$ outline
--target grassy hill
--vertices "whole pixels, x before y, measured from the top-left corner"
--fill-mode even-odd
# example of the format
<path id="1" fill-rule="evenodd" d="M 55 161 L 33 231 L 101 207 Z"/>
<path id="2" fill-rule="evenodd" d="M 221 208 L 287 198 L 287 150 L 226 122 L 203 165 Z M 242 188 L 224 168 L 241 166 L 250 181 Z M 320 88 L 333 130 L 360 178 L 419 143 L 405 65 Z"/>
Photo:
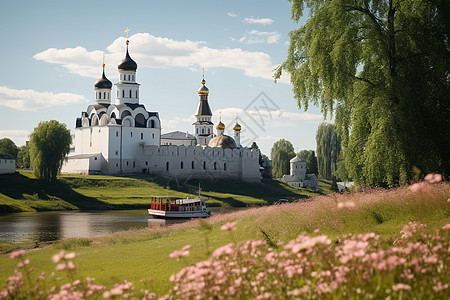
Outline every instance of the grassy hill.
<path id="1" fill-rule="evenodd" d="M 61 250 L 78 253 L 75 260 L 77 278 L 93 277 L 97 278 L 97 282 L 111 288 L 114 283 L 121 282 L 125 279 L 134 283 L 136 287 L 144 286 L 159 295 L 165 294 L 174 285 L 169 280 L 170 275 L 176 273 L 182 268 L 210 257 L 213 250 L 228 243 L 252 239 L 263 239 L 275 247 L 296 238 L 302 231 L 312 236 L 323 234 L 328 236 L 336 247 L 343 244 L 343 235 L 373 232 L 380 235 L 379 246 L 384 249 L 392 247 L 395 240 L 401 236 L 400 231 L 404 225 L 414 221 L 426 224 L 428 232 L 433 233 L 450 222 L 450 203 L 447 199 L 450 192 L 450 184 L 444 183 L 434 185 L 426 191 L 412 192 L 405 187 L 391 190 L 377 190 L 365 193 L 345 194 L 332 194 L 325 196 L 314 197 L 305 202 L 301 201 L 295 203 L 254 208 L 223 215 L 214 216 L 206 220 L 194 220 L 184 224 L 175 225 L 168 228 L 136 230 L 102 237 L 70 239 L 57 242 L 53 245 L 36 251 L 29 251 L 26 256 L 35 270 L 32 276 L 37 276 L 42 271 L 51 274 L 55 269 L 55 264 L 51 262 L 51 256 Z M 17 261 L 11 260 L 8 255 L 0 255 L 0 264 L 2 268 L 0 282 L 5 280 L 16 267 Z M 188 243 L 192 246 L 190 256 L 180 261 L 169 258 L 169 253 L 182 247 Z M 223 223 L 231 221 L 237 222 L 237 231 L 230 232 L 219 230 Z M 440 241 L 448 241 L 450 235 L 443 232 Z M 405 282 L 399 277 L 391 282 Z M 150 282 L 146 281 L 150 277 L 155 278 Z M 390 270 L 385 277 L 389 278 Z M 362 298 L 355 295 L 355 299 Z"/>
<path id="2" fill-rule="evenodd" d="M 31 171 L 21 171 L 17 173 L 0 175 L 0 212 L 42 211 L 57 210 L 97 210 L 120 209 L 134 209 L 147 208 L 149 196 L 193 197 L 198 194 L 198 188 L 199 180 L 178 181 L 149 175 L 139 174 L 128 177 L 81 175 L 70 174 L 59 176 L 56 183 L 47 183 L 37 180 Z M 240 207 L 271 204 L 281 198 L 289 198 L 293 199 L 304 198 L 330 192 L 330 182 L 320 182 L 320 192 L 315 192 L 309 189 L 303 189 L 293 188 L 286 184 L 277 180 L 264 179 L 262 183 L 247 183 L 234 180 L 217 179 L 213 180 L 200 180 L 202 191 L 202 196 L 209 198 L 207 206 Z"/>

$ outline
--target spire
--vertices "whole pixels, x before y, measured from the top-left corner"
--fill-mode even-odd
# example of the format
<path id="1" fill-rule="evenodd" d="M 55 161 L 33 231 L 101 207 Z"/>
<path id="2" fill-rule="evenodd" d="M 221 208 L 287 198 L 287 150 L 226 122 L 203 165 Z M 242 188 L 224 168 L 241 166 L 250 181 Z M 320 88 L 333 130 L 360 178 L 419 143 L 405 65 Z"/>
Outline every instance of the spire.
<path id="1" fill-rule="evenodd" d="M 238 122 L 238 114 L 236 111 L 236 123 L 234 127 L 233 128 L 234 131 L 240 131 L 242 128 L 240 124 Z"/>
<path id="2" fill-rule="evenodd" d="M 95 89 L 111 89 L 112 87 L 112 82 L 107 79 L 105 75 L 105 55 L 103 52 L 103 58 L 102 69 L 103 67 L 102 77 L 94 84 Z"/>
<path id="3" fill-rule="evenodd" d="M 209 90 L 205 85 L 206 82 L 204 78 L 204 68 L 202 68 L 202 79 L 201 84 L 203 85 L 199 88 L 198 93 L 200 95 L 207 95 L 209 94 Z"/>
<path id="4" fill-rule="evenodd" d="M 128 32 L 131 30 L 127 28 L 125 31 L 127 33 L 126 48 L 126 55 L 125 57 L 118 66 L 119 71 L 120 70 L 127 71 L 133 71 L 135 72 L 137 68 L 137 63 L 130 57 L 128 49 L 129 42 L 128 37 Z"/>
<path id="5" fill-rule="evenodd" d="M 219 112 L 219 118 L 220 118 L 219 122 L 216 126 L 216 128 L 218 131 L 222 131 L 222 135 L 223 133 L 224 128 L 225 130 L 225 126 L 221 121 L 221 112 Z"/>

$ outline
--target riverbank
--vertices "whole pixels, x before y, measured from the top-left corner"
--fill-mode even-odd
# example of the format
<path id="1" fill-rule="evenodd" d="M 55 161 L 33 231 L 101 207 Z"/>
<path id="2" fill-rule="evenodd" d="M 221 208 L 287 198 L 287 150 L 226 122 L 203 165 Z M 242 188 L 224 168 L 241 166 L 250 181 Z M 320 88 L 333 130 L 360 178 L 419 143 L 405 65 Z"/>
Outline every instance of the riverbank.
<path id="1" fill-rule="evenodd" d="M 294 188 L 278 180 L 264 179 L 261 184 L 221 179 L 180 181 L 143 174 L 135 174 L 128 177 L 70 174 L 60 175 L 55 183 L 47 183 L 37 180 L 31 171 L 21 171 L 14 174 L 6 174 L 0 175 L 0 213 L 21 212 L 71 210 L 92 210 L 143 209 L 148 208 L 149 196 L 192 197 L 198 196 L 198 183 L 200 182 L 202 189 L 201 196 L 209 198 L 208 207 L 235 207 L 258 206 L 270 204 L 282 198 L 298 199 L 330 193 L 331 182 L 320 181 L 319 186 L 320 190 L 316 192 L 310 189 L 302 189 Z"/>
<path id="2" fill-rule="evenodd" d="M 165 294 L 173 285 L 168 278 L 184 267 L 210 257 L 213 250 L 228 243 L 252 239 L 264 240 L 271 245 L 277 246 L 295 238 L 304 231 L 311 236 L 322 234 L 328 236 L 334 244 L 339 244 L 343 235 L 373 232 L 380 235 L 379 245 L 386 248 L 392 247 L 394 240 L 399 237 L 402 227 L 412 221 L 428 225 L 426 230 L 431 233 L 450 222 L 450 204 L 447 200 L 450 193 L 450 184 L 435 184 L 427 191 L 412 192 L 406 188 L 340 195 L 334 194 L 312 198 L 311 201 L 249 209 L 219 216 L 214 216 L 206 220 L 196 220 L 166 228 L 129 231 L 101 237 L 69 239 L 57 242 L 52 246 L 35 251 L 29 251 L 26 256 L 35 270 L 32 276 L 38 276 L 42 270 L 49 274 L 55 271 L 55 265 L 50 259 L 52 255 L 62 250 L 76 253 L 76 273 L 78 278 L 95 277 L 99 283 L 111 288 L 113 284 L 128 280 L 138 287 L 144 285 L 159 296 Z M 0 263 L 3 271 L 0 275 L 0 282 L 5 280 L 13 271 L 17 263 L 5 255 L 0 255 Z M 187 244 L 191 245 L 190 256 L 180 261 L 169 258 L 169 253 L 181 248 Z M 225 222 L 237 222 L 237 230 L 231 233 L 219 229 Z M 154 278 L 149 284 L 147 278 Z"/>

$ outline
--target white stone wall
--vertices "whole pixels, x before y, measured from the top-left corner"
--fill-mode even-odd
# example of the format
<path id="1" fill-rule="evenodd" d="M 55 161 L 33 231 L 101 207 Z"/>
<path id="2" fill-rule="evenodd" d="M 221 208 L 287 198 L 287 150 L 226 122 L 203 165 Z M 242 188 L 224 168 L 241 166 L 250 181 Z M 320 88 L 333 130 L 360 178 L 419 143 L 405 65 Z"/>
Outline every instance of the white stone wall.
<path id="1" fill-rule="evenodd" d="M 229 149 L 215 148 L 196 146 L 167 146 L 163 145 L 159 147 L 155 146 L 147 146 L 141 147 L 141 154 L 139 160 L 141 169 L 145 169 L 150 173 L 166 177 L 189 178 L 224 178 L 239 179 L 251 182 L 260 182 L 261 178 L 259 171 L 259 150 L 246 148 L 242 149 Z"/>
<path id="2" fill-rule="evenodd" d="M 0 174 L 15 173 L 15 160 L 13 159 L 0 159 Z"/>

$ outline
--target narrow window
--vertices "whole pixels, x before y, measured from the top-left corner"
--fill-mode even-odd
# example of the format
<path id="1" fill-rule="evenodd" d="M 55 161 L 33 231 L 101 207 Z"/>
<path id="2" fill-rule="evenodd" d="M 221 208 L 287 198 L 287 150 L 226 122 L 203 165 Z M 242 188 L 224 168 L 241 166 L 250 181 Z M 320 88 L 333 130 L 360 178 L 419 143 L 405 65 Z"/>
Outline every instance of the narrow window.
<path id="1" fill-rule="evenodd" d="M 192 161 L 191 165 L 191 169 L 194 169 L 194 161 Z"/>
<path id="2" fill-rule="evenodd" d="M 116 132 L 116 137 L 118 137 L 118 132 Z"/>
<path id="3" fill-rule="evenodd" d="M 101 99 L 101 92 L 98 93 L 99 99 Z"/>
<path id="4" fill-rule="evenodd" d="M 206 162 L 204 160 L 203 165 L 203 169 L 206 169 Z"/>
<path id="5" fill-rule="evenodd" d="M 208 134 L 210 134 L 210 128 L 208 128 Z"/>
<path id="6" fill-rule="evenodd" d="M 198 134 L 198 128 L 196 128 L 196 134 Z"/>
<path id="7" fill-rule="evenodd" d="M 227 165 L 228 164 L 224 163 L 224 170 L 227 170 Z"/>
<path id="8" fill-rule="evenodd" d="M 118 151 L 115 151 L 115 155 L 118 155 Z"/>
<path id="9" fill-rule="evenodd" d="M 146 167 L 148 165 L 148 161 L 146 161 L 145 163 Z"/>
<path id="10" fill-rule="evenodd" d="M 202 134 L 204 134 L 204 128 L 202 128 Z"/>
<path id="11" fill-rule="evenodd" d="M 120 164 L 116 163 L 116 167 L 119 167 L 119 165 Z"/>
<path id="12" fill-rule="evenodd" d="M 182 161 L 180 166 L 181 168 L 182 170 L 184 166 L 183 162 Z"/>
<path id="13" fill-rule="evenodd" d="M 106 92 L 104 92 L 104 99 L 106 99 Z"/>
<path id="14" fill-rule="evenodd" d="M 129 93 L 129 97 L 132 98 L 132 91 L 130 89 Z"/>
<path id="15" fill-rule="evenodd" d="M 169 162 L 166 162 L 166 171 L 170 170 L 169 169 Z"/>
<path id="16" fill-rule="evenodd" d="M 218 163 L 214 162 L 214 170 L 217 170 L 217 164 Z"/>
<path id="17" fill-rule="evenodd" d="M 127 167 L 129 164 L 128 160 L 126 163 Z"/>
<path id="18" fill-rule="evenodd" d="M 133 137 L 133 132 L 131 132 L 131 137 Z"/>
<path id="19" fill-rule="evenodd" d="M 125 98 L 125 90 L 122 90 L 122 98 Z"/>
<path id="20" fill-rule="evenodd" d="M 133 161 L 133 167 L 135 167 L 135 161 Z"/>
<path id="21" fill-rule="evenodd" d="M 132 79 L 134 82 L 135 79 L 134 75 L 132 75 Z"/>
<path id="22" fill-rule="evenodd" d="M 138 91 L 136 91 L 136 98 L 138 98 Z"/>
<path id="23" fill-rule="evenodd" d="M 141 133 L 141 140 L 143 140 L 143 133 Z"/>
<path id="24" fill-rule="evenodd" d="M 119 97 L 119 90 L 116 91 L 117 97 Z"/>
<path id="25" fill-rule="evenodd" d="M 152 139 L 154 139 L 154 133 L 152 133 Z"/>

